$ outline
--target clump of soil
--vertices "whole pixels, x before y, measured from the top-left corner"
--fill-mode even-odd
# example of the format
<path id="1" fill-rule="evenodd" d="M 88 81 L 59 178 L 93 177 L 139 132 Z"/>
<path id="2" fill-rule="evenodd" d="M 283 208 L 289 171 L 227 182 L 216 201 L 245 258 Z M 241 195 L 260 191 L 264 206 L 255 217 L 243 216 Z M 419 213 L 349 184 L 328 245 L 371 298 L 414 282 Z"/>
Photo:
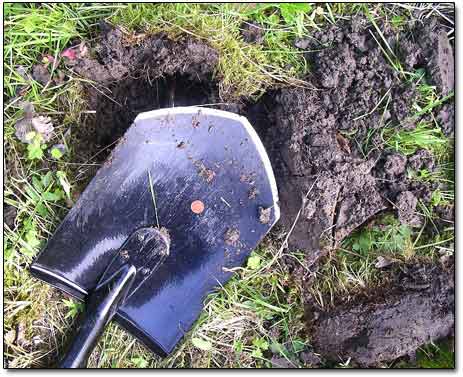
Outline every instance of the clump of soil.
<path id="1" fill-rule="evenodd" d="M 454 269 L 440 266 L 411 266 L 408 271 L 402 272 L 391 286 L 387 287 L 387 294 L 383 294 L 367 302 L 357 302 L 348 306 L 340 305 L 334 310 L 328 313 L 315 311 L 315 318 L 311 324 L 313 344 L 316 350 L 326 358 L 334 361 L 352 359 L 353 363 L 360 366 L 375 366 L 381 362 L 393 360 L 402 356 L 411 355 L 420 346 L 450 335 L 454 330 Z"/>
<path id="2" fill-rule="evenodd" d="M 240 233 L 238 229 L 234 228 L 229 228 L 226 232 L 224 236 L 224 240 L 227 245 L 236 246 L 239 244 L 240 237 Z"/>
<path id="3" fill-rule="evenodd" d="M 264 40 L 264 36 L 265 32 L 264 28 L 256 23 L 252 22 L 246 22 L 241 25 L 241 34 L 244 41 L 248 43 L 261 44 L 262 44 Z"/>
<path id="4" fill-rule="evenodd" d="M 268 208 L 259 207 L 259 219 L 260 223 L 264 224 L 268 224 L 270 222 L 271 218 L 271 209 L 270 207 Z"/>
<path id="5" fill-rule="evenodd" d="M 111 83 L 115 80 L 120 80 L 130 75 L 134 78 L 140 78 L 143 74 L 145 79 L 152 80 L 162 76 L 172 76 L 176 74 L 180 74 L 194 80 L 207 80 L 219 61 L 217 52 L 206 44 L 186 36 L 176 41 L 171 40 L 164 34 L 160 34 L 146 38 L 142 36 L 138 41 L 136 36 L 127 36 L 119 28 L 111 28 L 103 24 L 103 33 L 101 42 L 95 47 L 96 58 L 78 59 L 74 65 L 74 70 L 89 79 L 99 82 Z M 132 76 L 137 72 L 138 76 Z"/>
<path id="6" fill-rule="evenodd" d="M 214 179 L 216 174 L 212 169 L 206 167 L 202 161 L 196 161 L 194 164 L 198 170 L 198 175 L 202 177 L 207 183 L 211 183 Z"/>

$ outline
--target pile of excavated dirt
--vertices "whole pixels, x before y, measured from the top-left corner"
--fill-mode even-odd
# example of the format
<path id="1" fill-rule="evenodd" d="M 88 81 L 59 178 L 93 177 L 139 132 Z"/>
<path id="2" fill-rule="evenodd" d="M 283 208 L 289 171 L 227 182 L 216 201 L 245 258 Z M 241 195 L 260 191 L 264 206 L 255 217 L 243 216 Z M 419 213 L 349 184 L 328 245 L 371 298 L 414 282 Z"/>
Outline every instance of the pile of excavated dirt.
<path id="1" fill-rule="evenodd" d="M 308 51 L 304 54 L 313 67 L 306 80 L 318 89 L 282 88 L 266 94 L 256 103 L 243 103 L 215 106 L 246 115 L 259 133 L 268 151 L 275 173 L 280 196 L 281 214 L 280 226 L 288 231 L 294 226 L 288 242 L 290 250 L 305 250 L 307 267 L 316 266 L 322 256 L 334 248 L 354 230 L 383 211 L 394 210 L 400 221 L 412 227 L 420 227 L 424 220 L 415 214 L 418 199 L 428 202 L 437 184 L 418 183 L 407 178 L 406 169 L 436 169 L 434 158 L 427 150 L 420 150 L 408 157 L 385 149 L 378 132 L 388 122 L 399 129 L 416 127 L 416 123 L 431 116 L 414 117 L 411 111 L 412 105 L 419 95 L 413 83 L 405 83 L 391 67 L 372 35 L 366 19 L 357 18 L 340 26 L 331 26 L 317 33 L 309 40 L 298 40 L 295 45 Z M 76 149 L 91 154 L 116 141 L 130 125 L 138 113 L 164 107 L 219 103 L 218 84 L 213 78 L 218 59 L 217 52 L 207 45 L 188 36 L 174 41 L 162 34 L 137 39 L 103 25 L 102 38 L 92 50 L 92 57 L 79 58 L 72 62 L 74 72 L 97 83 L 86 87 L 89 106 L 97 114 L 75 131 Z M 414 348 L 445 333 L 453 325 L 452 305 L 440 306 L 441 298 L 450 300 L 450 281 L 445 277 L 453 274 L 453 264 L 444 272 L 435 270 L 437 289 L 433 282 L 425 293 L 412 290 L 397 291 L 375 303 L 359 303 L 357 307 L 342 308 L 314 324 L 315 344 L 325 357 L 348 356 L 363 366 L 406 355 Z M 392 48 L 396 50 L 407 71 L 425 68 L 429 82 L 437 86 L 439 94 L 445 95 L 453 91 L 453 49 L 445 33 L 433 21 L 424 26 L 417 26 L 395 38 L 395 32 L 382 24 L 383 32 Z M 454 104 L 448 103 L 432 111 L 446 135 L 454 135 Z M 338 345 L 339 328 L 343 321 L 355 321 L 355 332 L 343 328 L 343 340 Z M 391 316 L 390 323 L 398 325 L 396 329 L 388 330 L 378 314 L 386 309 Z M 399 329 L 421 334 L 412 341 L 406 341 Z M 453 221 L 453 209 L 437 208 L 437 213 L 445 214 L 447 221 Z M 387 345 L 395 349 L 385 354 L 380 336 L 389 336 Z M 408 317 L 410 305 L 423 311 Z M 368 137 L 371 147 L 368 152 L 361 149 Z M 431 313 L 432 323 L 422 317 Z M 358 323 L 357 314 L 366 322 Z M 389 104 L 385 111 L 386 98 Z"/>
<path id="2" fill-rule="evenodd" d="M 437 108 L 433 114 L 416 117 L 412 112 L 412 106 L 419 94 L 414 84 L 404 82 L 390 65 L 368 29 L 366 19 L 357 18 L 343 26 L 334 26 L 315 34 L 310 41 L 297 41 L 298 45 L 317 52 L 308 52 L 307 57 L 314 67 L 307 80 L 320 90 L 288 88 L 266 95 L 262 101 L 250 107 L 248 115 L 263 139 L 275 170 L 281 205 L 281 225 L 287 230 L 294 227 L 289 239 L 289 248 L 306 250 L 307 267 L 317 266 L 317 262 L 355 229 L 385 210 L 395 211 L 400 222 L 414 228 L 422 227 L 424 219 L 417 214 L 418 199 L 428 204 L 435 189 L 446 189 L 444 184 L 418 182 L 407 177 L 407 169 L 418 171 L 425 168 L 432 172 L 436 170 L 435 158 L 426 150 L 420 150 L 408 157 L 386 149 L 378 131 L 388 123 L 394 125 L 397 130 L 415 128 L 419 121 L 428 121 L 433 116 L 440 120 L 440 125 L 445 134 L 454 135 L 453 103 Z M 395 296 L 382 295 L 383 301 L 376 304 L 359 304 L 348 309 L 340 305 L 339 314 L 327 314 L 327 319 L 315 328 L 315 350 L 328 358 L 350 357 L 360 365 L 371 365 L 406 355 L 420 345 L 453 332 L 453 288 L 448 276 L 454 275 L 453 265 L 448 268 L 447 277 L 441 279 L 437 270 L 435 276 L 442 289 L 434 289 L 426 293 L 397 292 Z M 395 46 L 394 32 L 385 26 L 383 31 L 391 47 L 398 50 L 407 70 L 425 68 L 428 81 L 436 85 L 438 93 L 444 96 L 454 90 L 453 51 L 445 32 L 431 22 L 402 34 L 397 38 L 403 45 Z M 453 222 L 453 208 L 439 206 L 436 212 L 443 214 L 443 221 Z M 361 147 L 370 136 L 372 145 L 365 155 Z M 389 95 L 389 105 L 385 111 L 382 99 Z M 296 267 L 292 274 L 302 276 L 304 272 Z M 388 322 L 383 323 L 382 312 L 388 312 Z M 415 334 L 412 340 L 406 340 L 405 329 L 407 334 Z M 422 319 L 431 314 L 432 322 Z M 411 309 L 419 311 L 410 315 Z"/>
<path id="3" fill-rule="evenodd" d="M 289 240 L 290 248 L 306 250 L 312 262 L 326 250 L 335 246 L 355 229 L 377 214 L 393 205 L 403 223 L 414 227 L 421 226 L 422 220 L 414 215 L 418 198 L 428 203 L 437 185 L 420 183 L 406 178 L 407 167 L 416 170 L 426 167 L 432 172 L 436 169 L 432 154 L 425 150 L 419 150 L 410 157 L 386 150 L 378 132 L 374 133 L 370 153 L 365 157 L 359 147 L 364 144 L 369 132 L 383 128 L 388 121 L 397 128 L 412 128 L 425 117 L 414 117 L 410 110 L 419 94 L 413 84 L 404 83 L 386 60 L 382 51 L 371 35 L 364 19 L 356 19 L 342 27 L 333 27 L 315 34 L 314 40 L 306 43 L 308 49 L 321 51 L 306 54 L 314 68 L 307 80 L 320 90 L 295 89 L 289 88 L 268 95 L 259 103 L 250 108 L 249 116 L 260 132 L 271 158 L 276 174 L 282 209 L 281 224 L 290 230 L 300 210 L 301 215 Z M 428 27 L 413 31 L 408 38 L 406 34 L 398 39 L 406 42 L 409 49 L 416 37 L 415 48 L 422 53 L 408 69 L 426 68 L 431 81 L 436 83 L 439 93 L 446 94 L 453 89 L 453 55 L 445 33 Z M 375 111 L 382 98 L 390 93 L 390 105 L 386 111 Z M 446 48 L 420 48 L 421 45 L 430 46 L 446 45 Z M 444 125 L 446 131 L 454 127 L 452 123 Z M 346 133 L 356 135 L 352 138 L 345 137 Z"/>

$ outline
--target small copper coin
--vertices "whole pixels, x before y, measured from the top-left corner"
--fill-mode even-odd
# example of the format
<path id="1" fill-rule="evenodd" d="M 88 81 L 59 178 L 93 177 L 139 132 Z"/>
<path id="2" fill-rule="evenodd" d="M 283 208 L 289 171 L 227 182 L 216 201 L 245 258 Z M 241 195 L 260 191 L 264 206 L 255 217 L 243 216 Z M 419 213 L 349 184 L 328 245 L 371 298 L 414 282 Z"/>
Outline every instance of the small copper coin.
<path id="1" fill-rule="evenodd" d="M 201 214 L 204 210 L 205 207 L 203 202 L 199 200 L 196 200 L 191 203 L 191 209 L 193 213 L 197 214 Z"/>

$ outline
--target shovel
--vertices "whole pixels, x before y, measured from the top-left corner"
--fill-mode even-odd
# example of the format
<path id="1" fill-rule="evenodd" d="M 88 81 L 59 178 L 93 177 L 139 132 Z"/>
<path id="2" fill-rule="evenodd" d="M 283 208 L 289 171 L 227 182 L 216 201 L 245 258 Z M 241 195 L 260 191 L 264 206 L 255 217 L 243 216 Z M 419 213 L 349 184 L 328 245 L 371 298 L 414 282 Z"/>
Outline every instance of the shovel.
<path id="1" fill-rule="evenodd" d="M 73 344 L 59 366 L 68 368 L 85 367 L 92 350 L 108 322 L 114 320 L 158 355 L 165 356 L 172 351 L 200 314 L 205 297 L 231 278 L 233 268 L 242 265 L 250 253 L 279 219 L 278 195 L 274 175 L 266 152 L 258 136 L 246 118 L 229 112 L 197 107 L 180 107 L 152 111 L 139 114 L 31 266 L 31 274 L 87 303 Z"/>

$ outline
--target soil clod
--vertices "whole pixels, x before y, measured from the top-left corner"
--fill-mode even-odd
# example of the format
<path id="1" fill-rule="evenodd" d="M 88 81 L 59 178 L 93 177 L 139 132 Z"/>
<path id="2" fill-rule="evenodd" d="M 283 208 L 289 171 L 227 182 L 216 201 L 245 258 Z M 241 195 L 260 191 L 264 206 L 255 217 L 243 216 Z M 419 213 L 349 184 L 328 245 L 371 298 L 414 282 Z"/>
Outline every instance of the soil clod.
<path id="1" fill-rule="evenodd" d="M 240 233 L 240 232 L 238 229 L 234 228 L 229 228 L 226 232 L 224 238 L 225 243 L 228 245 L 235 246 L 235 247 L 239 245 Z"/>
<path id="2" fill-rule="evenodd" d="M 270 222 L 271 218 L 271 208 L 267 208 L 259 207 L 259 222 L 263 224 L 267 224 Z"/>
<path id="3" fill-rule="evenodd" d="M 37 81 L 43 85 L 46 85 L 51 79 L 51 75 L 48 69 L 45 65 L 39 64 L 33 66 L 32 73 L 32 77 Z"/>
<path id="4" fill-rule="evenodd" d="M 454 290 L 453 269 L 444 269 L 437 267 L 429 267 L 424 269 L 420 267 L 422 282 L 411 282 L 405 278 L 397 280 L 393 287 L 388 287 L 388 294 L 374 301 L 358 303 L 347 307 L 341 306 L 329 313 L 323 313 L 310 325 L 312 330 L 312 337 L 316 351 L 322 353 L 325 357 L 334 361 L 351 358 L 356 365 L 363 366 L 374 366 L 381 362 L 393 360 L 411 353 L 423 344 L 428 343 L 449 335 L 453 331 L 454 321 Z M 409 272 L 415 276 L 417 270 Z"/>
<path id="5" fill-rule="evenodd" d="M 203 162 L 201 161 L 196 161 L 195 164 L 196 168 L 197 166 L 199 176 L 201 176 L 207 183 L 211 183 L 213 180 L 216 174 L 212 169 L 207 168 Z"/>
<path id="6" fill-rule="evenodd" d="M 419 227 L 421 224 L 420 217 L 416 213 L 416 208 L 418 201 L 412 192 L 408 191 L 404 191 L 398 195 L 396 203 L 397 208 L 398 212 L 398 216 L 399 220 L 402 224 L 407 225 L 414 227 Z"/>
<path id="7" fill-rule="evenodd" d="M 245 42 L 250 43 L 258 44 L 262 44 L 262 43 L 264 39 L 264 35 L 265 31 L 263 27 L 255 23 L 251 22 L 246 22 L 241 25 L 241 34 Z"/>

